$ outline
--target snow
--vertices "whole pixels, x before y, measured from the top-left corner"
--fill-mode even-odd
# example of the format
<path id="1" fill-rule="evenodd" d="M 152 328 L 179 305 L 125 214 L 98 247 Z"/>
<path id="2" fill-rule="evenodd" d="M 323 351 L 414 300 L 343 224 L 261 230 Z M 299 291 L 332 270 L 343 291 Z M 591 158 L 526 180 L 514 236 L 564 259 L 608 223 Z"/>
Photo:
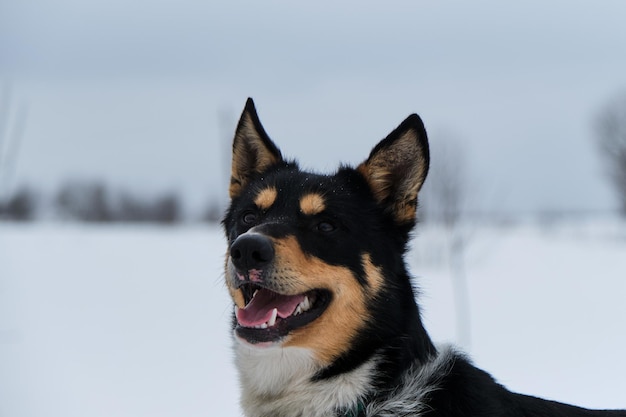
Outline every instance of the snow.
<path id="1" fill-rule="evenodd" d="M 0 303 L 5 311 L 0 317 L 0 331 L 5 335 L 0 346 L 0 416 L 180 416 L 237 415 L 237 386 L 230 359 L 228 322 L 232 311 L 221 278 L 223 243 L 217 229 L 75 228 L 71 227 L 21 228 L 0 228 Z"/>
<path id="2" fill-rule="evenodd" d="M 84 227 L 65 225 L 22 225 L 0 224 L 0 416 L 14 417 L 239 416 L 237 379 L 231 356 L 229 324 L 232 310 L 222 279 L 224 240 L 218 227 L 155 228 L 151 227 Z M 513 390 L 593 408 L 626 407 L 626 231 L 625 225 L 615 222 L 588 222 L 580 224 L 529 224 L 512 227 L 475 227 L 470 235 L 465 259 L 471 310 L 471 344 L 465 347 L 477 364 Z M 441 230 L 424 226 L 418 233 L 408 260 L 421 291 L 420 300 L 427 329 L 438 343 L 455 342 L 455 327 L 451 280 L 441 255 L 446 239 Z"/>

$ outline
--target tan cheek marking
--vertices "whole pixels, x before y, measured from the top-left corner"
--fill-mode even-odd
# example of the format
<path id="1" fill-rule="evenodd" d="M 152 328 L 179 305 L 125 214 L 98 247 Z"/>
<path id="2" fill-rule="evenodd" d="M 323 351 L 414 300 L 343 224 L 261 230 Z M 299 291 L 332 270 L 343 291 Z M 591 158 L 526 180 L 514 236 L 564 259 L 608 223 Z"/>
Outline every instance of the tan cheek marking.
<path id="1" fill-rule="evenodd" d="M 238 307 L 243 308 L 245 307 L 245 301 L 243 293 L 240 289 L 236 289 L 231 286 L 228 278 L 230 273 L 228 267 L 229 257 L 228 252 L 225 258 L 224 266 L 225 276 L 226 277 L 225 282 L 232 299 Z"/>
<path id="2" fill-rule="evenodd" d="M 231 296 L 236 305 L 240 308 L 244 308 L 245 306 L 245 302 L 243 294 L 241 290 L 239 289 L 233 289 L 233 288 L 229 286 L 228 288 Z"/>
<path id="3" fill-rule="evenodd" d="M 316 320 L 304 327 L 293 331 L 284 346 L 297 346 L 312 349 L 319 361 L 328 364 L 350 348 L 352 340 L 360 328 L 364 326 L 368 316 L 366 309 L 366 296 L 361 286 L 348 268 L 328 265 L 318 258 L 304 255 L 294 237 L 278 240 L 276 246 L 277 259 L 280 270 L 276 272 L 282 276 L 296 277 L 293 281 L 294 291 L 303 292 L 317 288 L 322 288 L 332 290 L 334 297 L 326 311 Z"/>
<path id="4" fill-rule="evenodd" d="M 325 208 L 325 201 L 323 197 L 319 194 L 315 193 L 311 193 L 304 196 L 300 199 L 300 210 L 306 215 L 313 215 L 321 213 Z"/>
<path id="5" fill-rule="evenodd" d="M 371 260 L 370 254 L 366 254 L 362 255 L 362 262 L 366 274 L 366 278 L 370 288 L 371 295 L 373 296 L 379 293 L 384 284 L 384 280 L 383 275 L 381 269 L 373 264 Z"/>
<path id="6" fill-rule="evenodd" d="M 254 201 L 255 205 L 261 209 L 266 210 L 270 208 L 274 203 L 277 197 L 277 190 L 273 187 L 269 187 L 271 188 L 266 188 L 260 191 L 256 197 Z"/>

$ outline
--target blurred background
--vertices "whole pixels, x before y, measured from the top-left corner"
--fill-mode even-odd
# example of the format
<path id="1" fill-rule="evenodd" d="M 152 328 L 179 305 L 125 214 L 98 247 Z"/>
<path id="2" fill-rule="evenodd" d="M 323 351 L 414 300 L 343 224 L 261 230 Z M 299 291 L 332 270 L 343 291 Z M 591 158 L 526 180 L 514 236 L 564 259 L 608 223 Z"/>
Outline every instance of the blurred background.
<path id="1" fill-rule="evenodd" d="M 227 203 L 231 138 L 246 97 L 253 97 L 265 128 L 287 157 L 297 157 L 304 167 L 329 173 L 341 162 L 356 164 L 410 113 L 417 112 L 426 124 L 432 147 L 431 173 L 421 196 L 421 225 L 408 259 L 420 287 L 426 323 L 436 341 L 460 343 L 481 365 L 514 389 L 592 407 L 626 407 L 626 361 L 619 356 L 626 350 L 626 222 L 626 3 L 620 1 L 586 2 L 530 0 L 516 5 L 499 2 L 319 2 L 315 3 L 109 0 L 0 1 L 0 416 L 238 416 L 236 375 L 229 356 L 230 307 L 221 280 L 224 244 L 218 224 Z"/>

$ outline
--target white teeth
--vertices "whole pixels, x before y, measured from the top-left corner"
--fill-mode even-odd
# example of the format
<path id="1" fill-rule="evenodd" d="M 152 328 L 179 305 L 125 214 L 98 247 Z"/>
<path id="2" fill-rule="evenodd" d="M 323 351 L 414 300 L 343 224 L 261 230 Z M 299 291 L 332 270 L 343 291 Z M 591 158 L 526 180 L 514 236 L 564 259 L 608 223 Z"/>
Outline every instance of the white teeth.
<path id="1" fill-rule="evenodd" d="M 293 314 L 295 316 L 307 311 L 312 307 L 312 304 L 308 296 L 305 296 L 305 297 L 301 303 L 297 306 Z"/>
<path id="2" fill-rule="evenodd" d="M 252 298 L 254 298 L 258 292 L 258 290 L 255 290 L 253 294 Z"/>
<path id="3" fill-rule="evenodd" d="M 271 327 L 275 325 L 277 317 L 278 311 L 277 313 L 277 308 L 274 308 L 272 312 L 272 316 L 271 317 L 267 323 L 268 326 Z"/>
<path id="4" fill-rule="evenodd" d="M 305 296 L 305 297 L 301 304 L 302 305 L 302 309 L 303 311 L 307 311 L 310 307 L 310 304 L 308 296 Z"/>

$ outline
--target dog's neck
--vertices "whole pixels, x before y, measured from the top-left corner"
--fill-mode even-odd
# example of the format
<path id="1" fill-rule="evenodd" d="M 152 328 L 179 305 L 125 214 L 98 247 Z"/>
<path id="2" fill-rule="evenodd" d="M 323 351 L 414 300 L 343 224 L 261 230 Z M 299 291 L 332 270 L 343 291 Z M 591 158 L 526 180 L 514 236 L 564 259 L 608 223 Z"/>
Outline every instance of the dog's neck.
<path id="1" fill-rule="evenodd" d="M 364 400 L 370 401 L 380 399 L 401 381 L 406 370 L 430 363 L 437 356 L 437 351 L 421 322 L 417 305 L 413 302 L 413 307 L 398 331 L 399 336 L 384 341 L 367 339 L 363 351 L 370 351 L 358 363 L 328 366 L 316 360 L 313 352 L 309 349 L 293 347 L 278 347 L 258 348 L 235 338 L 236 365 L 238 369 L 241 388 L 241 405 L 246 417 L 297 417 L 360 416 L 359 405 Z"/>
<path id="2" fill-rule="evenodd" d="M 448 373 L 455 360 L 455 351 L 447 346 L 424 362 L 416 361 L 403 372 L 398 375 L 400 379 L 396 384 L 403 389 L 386 390 L 386 394 L 378 392 L 377 381 L 378 373 L 376 369 L 378 365 L 384 366 L 383 359 L 378 356 L 371 359 L 349 372 L 326 379 L 314 379 L 319 367 L 308 350 L 299 348 L 280 348 L 258 349 L 237 342 L 236 353 L 236 362 L 239 370 L 242 389 L 241 404 L 245 417 L 354 417 L 384 415 L 404 415 L 419 416 L 428 407 L 425 401 L 427 394 L 437 389 L 440 379 Z"/>
<path id="3" fill-rule="evenodd" d="M 357 410 L 362 399 L 374 388 L 373 381 L 378 358 L 374 357 L 349 372 L 326 379 L 316 379 L 315 375 L 322 369 L 309 350 L 295 347 L 258 349 L 236 341 L 236 364 L 239 371 L 240 382 L 242 390 L 241 403 L 244 413 L 248 417 L 323 417 L 341 415 L 344 409 L 349 416 L 353 410 Z"/>

